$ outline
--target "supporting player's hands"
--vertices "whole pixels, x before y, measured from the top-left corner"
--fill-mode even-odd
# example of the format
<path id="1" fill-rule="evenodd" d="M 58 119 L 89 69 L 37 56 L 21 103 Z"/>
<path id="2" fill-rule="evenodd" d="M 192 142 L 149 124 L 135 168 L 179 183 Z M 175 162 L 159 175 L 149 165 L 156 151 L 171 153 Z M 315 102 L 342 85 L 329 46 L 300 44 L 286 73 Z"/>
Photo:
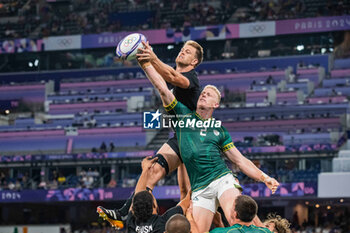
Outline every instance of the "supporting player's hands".
<path id="1" fill-rule="evenodd" d="M 186 211 L 185 215 L 189 220 L 192 219 L 193 221 L 193 204 L 191 200 L 189 204 L 189 205 Z"/>
<path id="2" fill-rule="evenodd" d="M 222 216 L 221 216 L 220 212 L 216 211 L 216 214 L 215 212 L 214 217 L 212 223 L 217 227 L 225 227 L 224 224 L 222 220 Z"/>
<path id="3" fill-rule="evenodd" d="M 147 170 L 151 169 L 151 168 L 158 159 L 158 157 L 154 157 L 154 158 L 151 156 L 149 156 L 145 158 L 142 161 L 141 166 L 143 171 L 147 171 Z"/>
<path id="4" fill-rule="evenodd" d="M 276 179 L 269 177 L 267 177 L 264 181 L 265 184 L 272 192 L 273 195 L 275 193 L 277 189 L 280 184 L 279 183 Z"/>
<path id="5" fill-rule="evenodd" d="M 136 55 L 137 59 L 139 63 L 142 62 L 151 62 L 151 63 L 157 59 L 157 55 L 153 52 L 151 45 L 150 47 L 148 40 L 146 44 L 146 42 L 142 41 L 144 48 L 139 48 L 138 51 L 139 51 Z"/>

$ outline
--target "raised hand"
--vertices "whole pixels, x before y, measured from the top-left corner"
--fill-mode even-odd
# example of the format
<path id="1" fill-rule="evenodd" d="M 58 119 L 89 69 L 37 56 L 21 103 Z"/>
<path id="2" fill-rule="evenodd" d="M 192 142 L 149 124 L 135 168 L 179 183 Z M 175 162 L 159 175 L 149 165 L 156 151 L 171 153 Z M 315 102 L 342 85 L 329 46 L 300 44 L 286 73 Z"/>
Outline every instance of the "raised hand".
<path id="1" fill-rule="evenodd" d="M 144 171 L 149 170 L 158 159 L 158 157 L 151 158 L 153 157 L 151 156 L 149 156 L 143 159 L 141 164 L 143 172 Z"/>
<path id="2" fill-rule="evenodd" d="M 146 43 L 142 41 L 144 48 L 139 48 L 138 51 L 139 51 L 136 55 L 138 61 L 141 62 L 146 61 L 151 62 L 157 59 L 157 55 L 153 52 L 151 45 L 150 47 L 148 40 L 147 43 Z"/>
<path id="3" fill-rule="evenodd" d="M 277 189 L 280 184 L 279 183 L 276 179 L 269 177 L 267 177 L 264 181 L 265 184 L 272 192 L 273 195 L 275 193 Z"/>

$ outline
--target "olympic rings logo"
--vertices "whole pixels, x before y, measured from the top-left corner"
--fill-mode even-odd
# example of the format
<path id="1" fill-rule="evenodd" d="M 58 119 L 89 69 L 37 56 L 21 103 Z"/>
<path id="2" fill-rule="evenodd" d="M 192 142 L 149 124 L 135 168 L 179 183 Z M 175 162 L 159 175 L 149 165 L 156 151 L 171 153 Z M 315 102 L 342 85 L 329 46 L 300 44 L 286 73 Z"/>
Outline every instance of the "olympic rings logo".
<path id="1" fill-rule="evenodd" d="M 136 40 L 136 37 L 133 37 L 129 38 L 125 40 L 124 39 L 123 46 L 126 47 L 127 47 L 131 44 Z"/>
<path id="2" fill-rule="evenodd" d="M 57 42 L 57 44 L 61 47 L 67 47 L 71 45 L 72 43 L 72 39 L 70 38 L 66 39 L 68 38 L 62 38 L 64 39 L 59 39 Z"/>
<path id="3" fill-rule="evenodd" d="M 253 33 L 262 33 L 264 30 L 265 32 L 266 26 L 264 25 L 255 24 L 257 25 L 252 25 L 249 27 L 249 31 Z"/>

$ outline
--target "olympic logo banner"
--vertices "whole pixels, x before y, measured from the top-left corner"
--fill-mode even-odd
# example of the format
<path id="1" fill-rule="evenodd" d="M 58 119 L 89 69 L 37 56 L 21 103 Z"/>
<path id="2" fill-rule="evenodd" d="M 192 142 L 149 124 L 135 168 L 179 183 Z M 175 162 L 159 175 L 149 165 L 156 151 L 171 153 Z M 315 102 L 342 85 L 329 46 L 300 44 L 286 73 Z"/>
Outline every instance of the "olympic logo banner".
<path id="1" fill-rule="evenodd" d="M 71 36 L 61 36 L 44 38 L 45 50 L 46 51 L 62 50 L 81 49 L 81 35 L 75 35 Z"/>
<path id="2" fill-rule="evenodd" d="M 289 34 L 297 34 L 313 32 L 318 32 L 342 30 L 350 30 L 350 15 L 343 16 L 323 17 L 286 20 L 270 21 L 236 24 L 217 25 L 194 27 L 185 27 L 178 29 L 171 28 L 163 29 L 136 31 L 136 32 L 144 34 L 151 44 L 179 43 L 189 40 L 222 40 L 236 38 L 246 38 L 270 36 Z M 49 37 L 42 39 L 20 39 L 0 41 L 0 53 L 8 53 L 37 52 L 42 51 L 43 46 L 45 51 L 64 50 L 92 48 L 115 47 L 121 39 L 132 32 L 123 31 L 116 33 L 106 33 L 86 35 L 59 36 Z"/>
<path id="3" fill-rule="evenodd" d="M 276 21 L 276 35 L 287 34 L 295 34 L 315 32 L 333 31 L 342 30 L 350 30 L 350 15 L 345 15 L 343 16 L 323 17 L 313 18 L 309 18 L 289 20 L 284 20 Z"/>
<path id="4" fill-rule="evenodd" d="M 261 22 L 249 23 L 239 24 L 239 37 L 242 38 L 257 37 L 270 36 L 274 36 L 276 33 L 275 26 L 276 28 L 276 22 L 274 21 L 264 21 L 266 22 Z"/>

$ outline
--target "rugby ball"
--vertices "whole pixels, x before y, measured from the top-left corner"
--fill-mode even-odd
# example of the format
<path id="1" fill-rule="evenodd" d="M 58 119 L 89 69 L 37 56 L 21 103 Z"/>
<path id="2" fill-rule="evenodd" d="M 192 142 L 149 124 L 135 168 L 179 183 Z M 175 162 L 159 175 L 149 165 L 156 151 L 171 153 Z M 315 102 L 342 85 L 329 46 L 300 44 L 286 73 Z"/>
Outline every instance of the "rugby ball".
<path id="1" fill-rule="evenodd" d="M 146 37 L 142 34 L 138 33 L 134 33 L 128 35 L 121 40 L 118 45 L 116 49 L 116 56 L 121 59 L 124 60 L 132 60 L 136 58 L 136 54 L 138 53 L 138 49 L 143 47 L 142 41 L 146 42 L 147 41 Z"/>

